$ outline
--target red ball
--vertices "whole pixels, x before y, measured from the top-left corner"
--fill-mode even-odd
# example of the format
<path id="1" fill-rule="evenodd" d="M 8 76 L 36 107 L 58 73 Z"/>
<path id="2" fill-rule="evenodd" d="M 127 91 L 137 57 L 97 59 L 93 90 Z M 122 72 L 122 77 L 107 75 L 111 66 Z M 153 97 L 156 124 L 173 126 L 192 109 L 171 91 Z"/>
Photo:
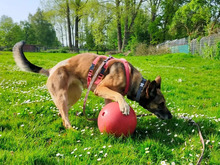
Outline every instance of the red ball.
<path id="1" fill-rule="evenodd" d="M 135 130 L 137 124 L 137 120 L 136 115 L 133 109 L 130 106 L 130 111 L 129 115 L 123 115 L 119 108 L 119 104 L 117 102 L 113 102 L 104 106 L 102 110 L 100 112 L 98 118 L 98 127 L 101 133 L 102 132 L 107 132 L 105 133 L 116 135 L 114 136 L 119 137 L 123 135 L 126 136 L 131 135 Z"/>

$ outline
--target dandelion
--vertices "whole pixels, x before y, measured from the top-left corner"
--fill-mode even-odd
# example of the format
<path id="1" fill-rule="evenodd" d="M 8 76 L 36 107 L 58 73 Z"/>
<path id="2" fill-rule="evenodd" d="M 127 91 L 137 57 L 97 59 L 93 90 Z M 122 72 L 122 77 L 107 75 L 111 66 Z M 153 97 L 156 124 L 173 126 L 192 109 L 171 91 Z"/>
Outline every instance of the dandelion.
<path id="1" fill-rule="evenodd" d="M 93 155 L 96 157 L 97 157 L 97 154 Z"/>
<path id="2" fill-rule="evenodd" d="M 146 152 L 145 150 L 145 153 L 149 153 L 148 149 Z"/>
<path id="3" fill-rule="evenodd" d="M 194 164 L 190 162 L 189 165 L 193 165 Z"/>
<path id="4" fill-rule="evenodd" d="M 98 152 L 102 154 L 104 152 L 102 151 Z"/>
<path id="5" fill-rule="evenodd" d="M 83 155 L 81 154 L 78 156 L 81 157 Z"/>
<path id="6" fill-rule="evenodd" d="M 194 130 L 193 128 L 192 132 L 196 131 Z"/>
<path id="7" fill-rule="evenodd" d="M 106 146 L 103 146 L 103 148 L 106 148 Z"/>
<path id="8" fill-rule="evenodd" d="M 177 137 L 179 135 L 175 134 L 174 137 Z"/>
<path id="9" fill-rule="evenodd" d="M 175 165 L 175 162 L 172 162 L 171 165 Z"/>
<path id="10" fill-rule="evenodd" d="M 56 156 L 58 157 L 60 157 L 58 156 L 63 157 L 63 154 L 57 153 Z"/>
<path id="11" fill-rule="evenodd" d="M 2 136 L 0 133 L 0 138 Z"/>
<path id="12" fill-rule="evenodd" d="M 77 143 L 80 143 L 80 140 L 78 140 Z"/>
<path id="13" fill-rule="evenodd" d="M 182 79 L 177 79 L 179 80 L 177 81 L 181 83 L 182 81 Z"/>
<path id="14" fill-rule="evenodd" d="M 166 162 L 165 161 L 161 161 L 161 165 L 166 165 Z"/>
<path id="15" fill-rule="evenodd" d="M 88 149 L 89 148 L 84 148 L 84 151 Z"/>
<path id="16" fill-rule="evenodd" d="M 106 154 L 105 152 L 104 157 L 107 157 L 107 153 Z"/>
<path id="17" fill-rule="evenodd" d="M 90 153 L 91 152 L 87 152 L 88 156 Z"/>
<path id="18" fill-rule="evenodd" d="M 24 127 L 24 124 L 23 124 L 19 127 Z"/>
<path id="19" fill-rule="evenodd" d="M 107 146 L 110 148 L 113 146 L 111 145 Z"/>
<path id="20" fill-rule="evenodd" d="M 98 158 L 97 161 L 101 161 L 101 158 Z"/>

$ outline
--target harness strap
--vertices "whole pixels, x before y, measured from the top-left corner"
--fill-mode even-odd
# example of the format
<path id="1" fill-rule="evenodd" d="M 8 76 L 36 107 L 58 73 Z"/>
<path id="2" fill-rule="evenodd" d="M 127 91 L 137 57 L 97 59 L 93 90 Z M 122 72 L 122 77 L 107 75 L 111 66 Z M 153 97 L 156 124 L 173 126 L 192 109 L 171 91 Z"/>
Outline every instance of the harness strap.
<path id="1" fill-rule="evenodd" d="M 96 65 L 100 59 L 101 58 L 105 58 L 104 63 L 101 69 L 101 72 L 100 70 L 97 78 L 97 80 L 93 83 L 96 85 L 98 85 L 101 81 L 103 79 L 105 70 L 107 69 L 109 65 L 108 65 L 110 60 L 114 58 L 112 57 L 111 56 L 107 58 L 106 56 L 98 56 L 93 62 L 89 70 L 87 78 L 87 89 L 89 86 L 93 76 L 93 72 Z M 125 69 L 126 79 L 126 85 L 123 95 L 126 95 L 128 92 L 130 84 L 130 74 L 129 63 L 124 59 L 120 59 L 120 60 L 123 64 Z"/>
<path id="2" fill-rule="evenodd" d="M 143 90 L 145 84 L 147 80 L 142 77 L 141 84 L 140 82 L 139 88 L 137 92 L 136 99 L 134 99 L 138 102 L 139 102 L 141 94 Z"/>
<path id="3" fill-rule="evenodd" d="M 95 121 L 98 119 L 96 118 L 88 118 L 85 111 L 86 109 L 86 102 L 88 98 L 89 92 L 93 84 L 96 79 L 96 78 L 98 75 L 100 71 L 105 64 L 104 60 L 97 70 L 91 80 L 91 84 L 90 82 L 86 95 L 84 99 L 83 109 L 83 113 L 87 120 L 91 121 Z"/>
<path id="4" fill-rule="evenodd" d="M 94 84 L 98 85 L 101 81 L 104 76 L 104 73 L 108 66 L 108 62 L 112 59 L 114 58 L 111 56 L 110 56 L 103 62 L 106 64 L 103 65 L 99 74 L 96 81 L 95 80 Z"/>
<path id="5" fill-rule="evenodd" d="M 93 73 L 95 66 L 100 59 L 101 58 L 107 59 L 106 58 L 108 57 L 104 56 L 98 56 L 93 62 L 89 70 L 89 72 L 87 78 L 87 88 L 88 88 L 92 78 Z"/>
<path id="6" fill-rule="evenodd" d="M 125 96 L 127 94 L 130 86 L 130 76 L 129 63 L 124 59 L 120 59 L 124 65 L 125 69 L 126 79 L 126 85 L 124 93 Z"/>

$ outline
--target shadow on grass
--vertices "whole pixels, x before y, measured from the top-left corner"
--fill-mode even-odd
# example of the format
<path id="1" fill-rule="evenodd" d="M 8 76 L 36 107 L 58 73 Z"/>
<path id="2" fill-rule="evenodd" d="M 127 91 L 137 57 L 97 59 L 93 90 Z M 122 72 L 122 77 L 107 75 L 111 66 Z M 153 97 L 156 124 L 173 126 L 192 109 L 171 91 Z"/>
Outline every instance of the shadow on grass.
<path id="1" fill-rule="evenodd" d="M 195 136 L 199 137 L 198 130 L 196 126 L 191 122 L 183 120 L 184 119 L 174 118 L 170 120 L 160 120 L 156 118 L 146 118 L 139 119 L 135 134 L 132 137 L 133 140 L 142 142 L 148 139 L 154 140 L 163 144 L 171 147 L 180 145 L 184 143 L 185 143 L 186 139 L 189 139 Z M 199 125 L 204 139 L 205 139 L 211 134 L 218 134 L 217 126 L 216 123 L 212 122 L 208 119 L 201 119 L 197 122 Z"/>

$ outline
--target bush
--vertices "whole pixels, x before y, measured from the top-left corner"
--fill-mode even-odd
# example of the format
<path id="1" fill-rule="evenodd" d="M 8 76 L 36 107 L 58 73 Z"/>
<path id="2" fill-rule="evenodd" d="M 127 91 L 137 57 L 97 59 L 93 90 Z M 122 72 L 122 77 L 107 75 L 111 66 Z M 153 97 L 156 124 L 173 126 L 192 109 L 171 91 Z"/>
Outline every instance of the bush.
<path id="1" fill-rule="evenodd" d="M 52 49 L 46 51 L 49 53 L 68 53 L 69 52 L 69 48 L 67 47 L 63 47 L 58 49 Z"/>
<path id="2" fill-rule="evenodd" d="M 171 53 L 169 49 L 170 48 L 164 47 L 166 46 L 160 47 L 150 46 L 147 47 L 147 44 L 146 44 L 141 43 L 137 45 L 134 52 L 134 55 L 138 56 L 149 55 L 158 55 L 162 54 Z"/>
<path id="3" fill-rule="evenodd" d="M 215 59 L 220 59 L 220 42 L 217 43 L 216 54 Z"/>

